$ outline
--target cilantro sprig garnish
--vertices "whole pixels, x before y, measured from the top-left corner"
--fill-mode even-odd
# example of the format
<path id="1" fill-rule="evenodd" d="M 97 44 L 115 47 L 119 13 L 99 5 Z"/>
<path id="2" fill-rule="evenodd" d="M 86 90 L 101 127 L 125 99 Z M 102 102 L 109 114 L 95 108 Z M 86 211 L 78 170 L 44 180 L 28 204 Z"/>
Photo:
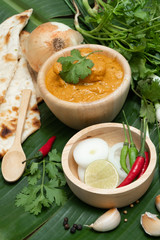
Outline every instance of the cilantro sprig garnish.
<path id="1" fill-rule="evenodd" d="M 79 50 L 75 49 L 71 51 L 71 56 L 64 57 L 60 57 L 58 60 L 62 65 L 62 70 L 60 73 L 61 78 L 66 82 L 69 83 L 77 84 L 78 83 L 80 79 L 84 79 L 86 77 L 91 74 L 91 69 L 94 65 L 94 64 L 91 59 L 87 59 L 87 57 L 97 51 L 91 52 L 85 56 L 82 56 Z"/>
<path id="2" fill-rule="evenodd" d="M 48 159 L 43 159 L 42 161 L 38 162 L 32 162 L 28 170 L 27 174 L 29 174 L 28 177 L 28 186 L 24 187 L 20 193 L 16 195 L 16 201 L 15 203 L 17 207 L 22 206 L 20 207 L 24 207 L 25 211 L 28 212 L 32 213 L 35 215 L 39 215 L 37 214 L 41 213 L 43 207 L 49 207 L 54 203 L 59 206 L 59 205 L 63 204 L 66 200 L 66 194 L 63 188 L 63 187 L 66 183 L 64 176 L 62 172 L 61 161 L 61 159 L 59 155 L 56 150 L 57 149 L 55 149 L 48 153 Z"/>

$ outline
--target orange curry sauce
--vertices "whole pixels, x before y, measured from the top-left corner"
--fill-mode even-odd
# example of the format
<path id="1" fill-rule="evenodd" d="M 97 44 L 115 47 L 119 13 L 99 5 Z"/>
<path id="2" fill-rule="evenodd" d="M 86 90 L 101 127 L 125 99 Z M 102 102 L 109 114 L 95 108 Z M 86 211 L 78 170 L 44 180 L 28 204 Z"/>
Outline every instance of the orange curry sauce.
<path id="1" fill-rule="evenodd" d="M 71 102 L 91 102 L 105 97 L 114 91 L 119 87 L 123 80 L 123 76 L 124 74 L 121 65 L 117 61 L 117 60 L 102 54 L 101 52 L 97 52 L 92 54 L 87 57 L 92 60 L 94 64 L 92 68 L 92 73 L 87 77 L 83 80 L 80 80 L 78 84 L 73 84 L 67 83 L 61 79 L 59 73 L 62 68 L 60 63 L 56 62 L 53 66 L 48 72 L 46 76 L 45 82 L 48 90 L 55 96 L 60 99 Z M 82 57 L 92 51 L 91 49 L 81 48 L 80 50 Z"/>

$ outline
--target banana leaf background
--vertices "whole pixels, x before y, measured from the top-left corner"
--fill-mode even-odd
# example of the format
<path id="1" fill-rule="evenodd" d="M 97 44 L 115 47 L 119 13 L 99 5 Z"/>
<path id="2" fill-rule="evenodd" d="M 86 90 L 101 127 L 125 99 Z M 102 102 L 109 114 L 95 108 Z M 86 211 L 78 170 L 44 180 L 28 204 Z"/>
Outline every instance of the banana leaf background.
<path id="1" fill-rule="evenodd" d="M 23 208 L 15 206 L 15 198 L 17 193 L 26 185 L 27 181 L 26 177 L 22 177 L 19 181 L 13 184 L 6 183 L 0 172 L 0 240 L 21 240 L 19 239 L 42 240 L 75 239 L 79 240 L 83 239 L 87 240 L 94 239 L 96 240 L 101 239 L 119 240 L 126 239 L 155 239 L 144 232 L 140 224 L 140 215 L 146 211 L 154 213 L 158 215 L 155 205 L 155 196 L 160 193 L 159 184 L 159 163 L 157 160 L 157 165 L 153 181 L 148 190 L 143 197 L 139 199 L 139 203 L 134 203 L 134 207 L 131 208 L 130 206 L 120 209 L 121 216 L 122 220 L 118 228 L 113 231 L 103 233 L 99 233 L 84 227 L 82 231 L 77 231 L 74 235 L 64 229 L 62 225 L 64 217 L 68 216 L 70 225 L 74 223 L 86 224 L 90 224 L 98 218 L 106 210 L 92 207 L 84 203 L 74 196 L 67 186 L 68 200 L 63 206 L 58 207 L 54 205 L 48 209 L 43 209 L 42 213 L 37 216 L 24 212 Z M 69 5 L 70 1 L 60 0 L 0 0 L 0 22 L 14 14 L 16 14 L 30 8 L 33 8 L 34 12 L 26 28 L 27 31 L 32 31 L 35 27 L 44 22 L 51 21 L 56 21 L 64 23 L 74 28 L 73 16 L 73 12 Z M 76 131 L 66 126 L 57 119 L 50 111 L 43 101 L 39 106 L 41 117 L 41 121 L 42 125 L 40 129 L 26 140 L 23 145 L 23 148 L 27 156 L 30 157 L 53 135 L 58 136 L 53 146 L 60 152 L 62 152 L 64 146 L 70 137 L 74 135 Z M 140 111 L 140 100 L 130 91 L 127 99 L 123 107 L 126 113 L 130 125 L 140 128 L 139 109 Z M 150 126 L 150 137 L 156 147 L 158 157 L 158 135 L 156 127 L 156 126 Z M 121 111 L 114 121 L 115 122 L 122 122 L 123 118 Z M 122 213 L 127 209 L 127 214 Z M 79 1 L 79 7 L 81 7 L 81 1 Z M 123 220 L 127 218 L 127 223 Z M 84 10 L 82 14 L 86 14 Z"/>

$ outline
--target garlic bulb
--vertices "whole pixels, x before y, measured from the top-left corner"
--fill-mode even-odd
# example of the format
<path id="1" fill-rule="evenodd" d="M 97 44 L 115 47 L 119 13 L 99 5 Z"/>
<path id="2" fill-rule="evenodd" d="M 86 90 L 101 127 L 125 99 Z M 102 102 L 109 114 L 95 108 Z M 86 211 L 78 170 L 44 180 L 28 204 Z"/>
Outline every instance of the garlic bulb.
<path id="1" fill-rule="evenodd" d="M 157 210 L 160 212 L 160 194 L 156 196 L 155 202 Z"/>
<path id="2" fill-rule="evenodd" d="M 118 212 L 117 208 L 112 208 L 114 209 L 111 209 L 106 212 L 98 218 L 95 222 L 90 225 L 84 225 L 91 228 L 92 228 L 97 231 L 102 232 L 104 232 L 112 230 L 116 228 L 119 224 L 121 220 L 121 217 L 119 211 Z"/>
<path id="3" fill-rule="evenodd" d="M 145 212 L 145 214 L 142 214 L 141 219 L 141 224 L 145 232 L 151 236 L 160 236 L 160 219 L 157 218 L 157 215 L 153 214 L 149 212 Z"/>
<path id="4" fill-rule="evenodd" d="M 31 32 L 24 46 L 25 50 L 25 55 L 31 67 L 37 72 L 38 72 L 43 63 L 53 54 L 58 51 L 65 48 L 70 46 L 74 46 L 82 43 L 83 42 L 83 38 L 81 34 L 79 32 L 72 29 L 66 25 L 61 23 L 55 22 L 48 22 L 38 26 L 38 27 Z"/>

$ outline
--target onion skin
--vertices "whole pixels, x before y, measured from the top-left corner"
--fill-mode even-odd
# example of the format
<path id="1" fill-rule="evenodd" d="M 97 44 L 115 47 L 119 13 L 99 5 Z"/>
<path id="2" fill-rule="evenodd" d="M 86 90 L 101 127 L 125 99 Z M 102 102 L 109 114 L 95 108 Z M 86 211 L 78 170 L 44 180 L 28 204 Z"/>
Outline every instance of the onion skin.
<path id="1" fill-rule="evenodd" d="M 61 50 L 67 47 L 74 46 L 82 43 L 83 42 L 83 38 L 81 34 L 77 31 L 73 30 L 66 25 L 61 23 L 52 22 L 48 22 L 38 26 L 38 27 L 31 32 L 27 39 L 27 40 L 24 45 L 25 51 L 24 49 L 25 55 L 31 67 L 37 72 L 38 72 L 43 63 L 53 54 L 56 52 Z"/>
<path id="2" fill-rule="evenodd" d="M 23 54 L 26 55 L 26 50 L 27 40 L 30 34 L 30 33 L 24 30 L 20 33 L 20 43 L 21 49 Z"/>

